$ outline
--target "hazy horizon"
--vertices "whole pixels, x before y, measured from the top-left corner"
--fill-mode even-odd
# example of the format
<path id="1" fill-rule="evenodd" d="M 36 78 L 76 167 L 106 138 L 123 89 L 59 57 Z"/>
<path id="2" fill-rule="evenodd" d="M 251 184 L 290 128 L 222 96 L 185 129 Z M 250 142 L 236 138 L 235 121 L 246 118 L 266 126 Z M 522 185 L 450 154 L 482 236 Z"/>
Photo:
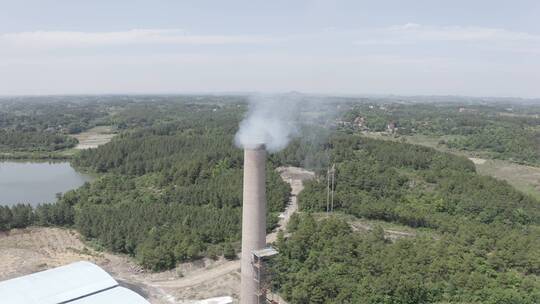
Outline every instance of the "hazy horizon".
<path id="1" fill-rule="evenodd" d="M 399 98 L 407 99 L 416 98 L 429 98 L 442 99 L 449 98 L 462 99 L 471 98 L 478 102 L 479 99 L 496 100 L 505 100 L 511 102 L 515 100 L 532 101 L 540 101 L 540 97 L 501 96 L 490 96 L 454 95 L 414 95 L 392 94 L 364 94 L 360 93 L 356 94 L 338 93 L 318 93 L 293 91 L 283 92 L 279 91 L 271 92 L 250 92 L 246 91 L 242 92 L 212 91 L 201 91 L 197 92 L 164 92 L 160 93 L 130 92 L 106 93 L 73 93 L 31 94 L 0 94 L 0 99 L 13 98 L 29 98 L 52 97 L 88 97 L 117 96 L 134 96 L 132 97 L 157 96 L 165 97 L 172 96 L 243 96 L 248 97 L 254 95 L 280 95 L 293 92 L 308 96 L 326 97 L 349 98 L 378 98 L 382 99 Z"/>
<path id="2" fill-rule="evenodd" d="M 450 96 L 502 98 L 540 98 L 540 23 L 536 20 L 540 12 L 540 1 L 456 1 L 441 3 L 426 1 L 327 1 L 229 1 L 225 2 L 203 1 L 192 2 L 164 1 L 77 1 L 27 0 L 3 4 L 0 14 L 0 96 L 73 95 L 141 95 L 246 93 L 253 92 L 275 93 L 293 91 L 334 96 L 389 96 Z"/>

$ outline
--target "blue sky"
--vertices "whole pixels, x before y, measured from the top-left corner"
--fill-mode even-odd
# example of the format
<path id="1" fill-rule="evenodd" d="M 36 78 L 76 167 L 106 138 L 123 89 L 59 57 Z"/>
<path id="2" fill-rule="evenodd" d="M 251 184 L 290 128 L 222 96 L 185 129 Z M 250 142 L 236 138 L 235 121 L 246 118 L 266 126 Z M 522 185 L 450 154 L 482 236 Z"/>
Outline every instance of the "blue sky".
<path id="1" fill-rule="evenodd" d="M 412 1 L 256 1 L 212 1 L 34 0 L 0 1 L 0 95 L 39 94 L 158 93 L 219 92 L 255 91 L 268 92 L 296 91 L 333 94 L 372 94 L 505 96 L 540 97 L 540 1 L 461 1 Z"/>

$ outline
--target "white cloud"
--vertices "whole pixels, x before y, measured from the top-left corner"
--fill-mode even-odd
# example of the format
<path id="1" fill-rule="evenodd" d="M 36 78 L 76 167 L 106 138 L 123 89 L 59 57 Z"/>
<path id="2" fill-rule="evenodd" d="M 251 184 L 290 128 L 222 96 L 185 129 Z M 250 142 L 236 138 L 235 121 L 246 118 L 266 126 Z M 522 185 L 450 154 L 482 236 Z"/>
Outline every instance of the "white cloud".
<path id="1" fill-rule="evenodd" d="M 497 28 L 475 27 L 451 26 L 444 27 L 430 26 L 426 26 L 415 23 L 408 23 L 403 25 L 399 25 L 383 28 L 364 30 L 357 33 L 359 37 L 354 43 L 358 45 L 393 45 L 419 43 L 452 42 L 461 42 L 491 44 L 511 44 L 517 49 L 523 46 L 537 45 L 540 44 L 540 35 L 536 35 L 524 32 L 520 32 Z"/>
<path id="2" fill-rule="evenodd" d="M 408 29 L 416 29 L 420 27 L 420 24 L 414 23 L 406 23 L 406 24 L 399 27 L 399 28 L 407 30 Z"/>
<path id="3" fill-rule="evenodd" d="M 137 45 L 225 45 L 229 44 L 240 45 L 262 45 L 279 42 L 300 42 L 318 41 L 328 39 L 335 47 L 352 40 L 354 44 L 363 46 L 374 45 L 388 46 L 421 43 L 431 43 L 454 42 L 488 44 L 496 44 L 507 49 L 523 49 L 534 50 L 540 48 L 540 35 L 497 28 L 453 26 L 442 27 L 421 25 L 416 23 L 405 24 L 381 28 L 368 28 L 353 30 L 326 29 L 321 33 L 307 33 L 299 35 L 286 36 L 258 35 L 196 35 L 181 29 L 135 29 L 123 31 L 97 32 L 63 31 L 37 31 L 8 33 L 0 34 L 0 48 L 17 50 L 97 47 Z"/>
<path id="4" fill-rule="evenodd" d="M 390 28 L 390 31 L 400 35 L 403 35 L 409 38 L 421 40 L 463 41 L 527 41 L 536 42 L 540 41 L 540 36 L 533 35 L 528 33 L 511 31 L 497 28 L 471 27 L 452 26 L 448 27 L 432 27 L 409 23 L 403 26 Z"/>
<path id="5" fill-rule="evenodd" d="M 53 48 L 72 47 L 105 46 L 140 44 L 183 44 L 200 45 L 233 44 L 261 44 L 273 41 L 273 39 L 264 36 L 244 35 L 192 35 L 181 29 L 132 29 L 134 30 L 110 32 L 88 32 L 66 31 L 40 31 L 8 33 L 0 34 L 0 45 L 4 46 L 21 47 Z"/>

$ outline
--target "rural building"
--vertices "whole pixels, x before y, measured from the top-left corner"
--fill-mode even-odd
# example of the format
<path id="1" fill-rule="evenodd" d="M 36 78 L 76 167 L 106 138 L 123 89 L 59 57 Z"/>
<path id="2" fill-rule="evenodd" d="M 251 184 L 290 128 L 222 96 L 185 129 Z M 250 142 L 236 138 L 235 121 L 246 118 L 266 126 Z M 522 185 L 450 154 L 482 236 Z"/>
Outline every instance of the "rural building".
<path id="1" fill-rule="evenodd" d="M 391 121 L 387 126 L 387 131 L 389 134 L 393 134 L 397 133 L 398 129 L 397 124 L 395 121 Z"/>

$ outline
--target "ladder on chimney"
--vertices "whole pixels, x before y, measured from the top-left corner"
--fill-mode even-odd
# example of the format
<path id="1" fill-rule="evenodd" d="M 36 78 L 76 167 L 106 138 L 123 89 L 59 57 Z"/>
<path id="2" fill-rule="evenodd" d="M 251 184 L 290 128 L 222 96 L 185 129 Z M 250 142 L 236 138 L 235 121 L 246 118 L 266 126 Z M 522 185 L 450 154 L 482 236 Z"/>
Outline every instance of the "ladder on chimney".
<path id="1" fill-rule="evenodd" d="M 252 259 L 251 263 L 254 270 L 254 275 L 253 279 L 257 286 L 256 296 L 257 300 L 257 304 L 276 304 L 280 303 L 273 298 L 273 293 L 271 289 L 271 275 L 266 264 L 266 260 L 278 254 L 277 250 L 272 247 L 268 247 L 260 250 L 254 250 L 252 253 Z"/>

